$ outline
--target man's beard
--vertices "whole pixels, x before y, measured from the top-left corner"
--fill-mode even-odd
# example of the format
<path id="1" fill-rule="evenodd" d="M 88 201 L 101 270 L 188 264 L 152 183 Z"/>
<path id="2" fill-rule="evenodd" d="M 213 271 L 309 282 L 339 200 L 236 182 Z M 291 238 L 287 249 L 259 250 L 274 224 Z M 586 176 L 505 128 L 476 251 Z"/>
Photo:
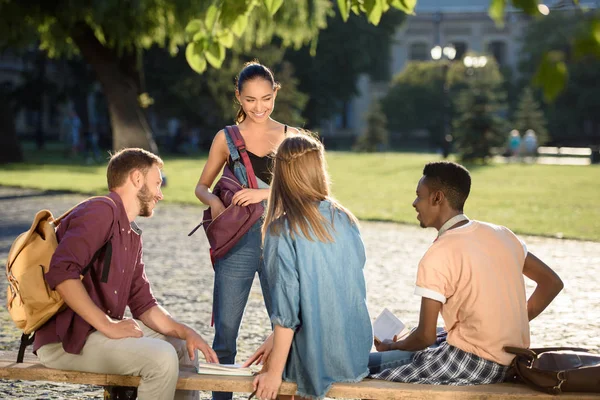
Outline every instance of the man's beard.
<path id="1" fill-rule="evenodd" d="M 153 211 L 150 207 L 154 197 L 147 186 L 148 185 L 144 185 L 142 189 L 138 192 L 137 196 L 140 210 L 138 215 L 142 217 L 149 217 L 153 215 Z"/>

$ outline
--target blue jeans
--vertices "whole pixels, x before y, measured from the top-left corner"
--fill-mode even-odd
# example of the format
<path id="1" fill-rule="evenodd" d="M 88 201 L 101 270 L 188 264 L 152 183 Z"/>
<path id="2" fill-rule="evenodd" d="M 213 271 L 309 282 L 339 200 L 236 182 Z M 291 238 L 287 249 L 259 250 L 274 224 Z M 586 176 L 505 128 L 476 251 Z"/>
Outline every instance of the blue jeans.
<path id="1" fill-rule="evenodd" d="M 415 353 L 414 352 L 399 350 L 392 350 L 390 351 L 370 353 L 369 358 L 368 366 L 370 374 L 375 374 L 390 368 L 395 368 L 404 365 L 409 364 L 412 360 Z"/>
<path id="2" fill-rule="evenodd" d="M 239 241 L 226 255 L 215 262 L 215 275 L 213 299 L 213 305 L 215 332 L 213 347 L 221 364 L 234 364 L 237 351 L 236 341 L 244 312 L 255 275 L 258 271 L 265 305 L 270 316 L 271 304 L 269 288 L 263 266 L 261 228 L 263 222 L 261 218 Z M 232 392 L 213 392 L 213 399 L 223 400 L 232 399 Z"/>

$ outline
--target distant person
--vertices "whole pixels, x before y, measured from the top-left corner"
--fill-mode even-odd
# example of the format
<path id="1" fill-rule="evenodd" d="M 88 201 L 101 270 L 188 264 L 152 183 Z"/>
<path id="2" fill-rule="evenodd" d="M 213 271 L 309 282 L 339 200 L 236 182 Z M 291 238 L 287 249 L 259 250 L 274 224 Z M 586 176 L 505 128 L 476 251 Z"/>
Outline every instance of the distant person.
<path id="1" fill-rule="evenodd" d="M 280 85 L 275 79 L 271 70 L 258 62 L 248 62 L 237 76 L 235 96 L 240 105 L 235 121 L 245 142 L 247 153 L 258 183 L 258 189 L 243 189 L 235 193 L 232 203 L 241 206 L 263 202 L 269 198 L 275 153 L 279 145 L 289 133 L 299 131 L 271 118 Z M 227 254 L 214 260 L 215 279 L 214 283 L 213 306 L 215 332 L 213 347 L 219 357 L 220 363 L 233 364 L 237 353 L 237 337 L 254 277 L 258 272 L 266 308 L 270 311 L 270 301 L 267 282 L 263 267 L 261 229 L 263 221 L 261 217 L 241 238 Z M 209 190 L 224 167 L 235 173 L 233 161 L 231 157 L 224 130 L 220 130 L 215 136 L 207 160 L 196 187 L 195 194 L 202 203 L 210 206 L 213 220 L 225 210 L 222 200 Z M 222 393 L 214 392 L 213 398 L 223 400 L 231 399 L 232 394 L 227 392 Z"/>
<path id="2" fill-rule="evenodd" d="M 179 372 L 179 365 L 192 366 L 197 365 L 196 350 L 200 350 L 208 362 L 218 362 L 217 356 L 200 335 L 191 328 L 176 321 L 155 299 L 145 272 L 141 235 L 141 231 L 134 221 L 137 216 L 150 217 L 156 205 L 163 197 L 161 190 L 161 170 L 163 163 L 159 157 L 144 150 L 130 148 L 115 153 L 109 161 L 107 170 L 108 198 L 96 198 L 83 203 L 62 220 L 57 230 L 58 245 L 45 278 L 51 289 L 56 289 L 67 305 L 35 333 L 34 350 L 42 364 L 48 368 L 96 373 L 141 376 L 137 395 L 140 400 L 170 400 L 174 398 Z M 175 397 L 180 399 L 198 399 L 198 391 L 180 391 Z M 105 251 L 99 258 L 94 256 L 106 243 L 110 244 L 111 252 Z M 127 306 L 134 319 L 124 317 Z M 107 269 L 104 263 L 104 257 L 111 257 Z M 82 272 L 89 264 L 90 270 L 81 278 Z"/>
<path id="3" fill-rule="evenodd" d="M 449 162 L 434 162 L 426 165 L 416 191 L 417 196 L 413 203 L 421 228 L 434 227 L 439 234 L 418 264 L 415 294 L 421 296 L 421 308 L 418 327 L 403 340 L 375 343 L 379 353 L 372 353 L 369 364 L 372 378 L 411 383 L 453 385 L 468 385 L 498 383 L 504 381 L 514 355 L 504 352 L 503 346 L 530 347 L 530 321 L 540 314 L 563 288 L 563 283 L 556 273 L 528 250 L 524 242 L 505 227 L 469 219 L 463 212 L 471 187 L 470 174 L 463 166 Z M 537 283 L 537 288 L 527 300 L 523 274 Z M 436 325 L 440 312 L 445 326 L 444 331 L 437 330 Z"/>
<path id="4" fill-rule="evenodd" d="M 453 138 L 450 134 L 446 134 L 444 137 L 442 144 L 442 155 L 444 159 L 448 158 L 451 152 L 452 148 L 452 144 Z"/>
<path id="5" fill-rule="evenodd" d="M 533 130 L 527 130 L 523 140 L 525 155 L 529 157 L 536 157 L 537 153 L 538 145 L 537 136 Z"/>
<path id="6" fill-rule="evenodd" d="M 372 329 L 366 303 L 366 289 L 363 271 L 365 263 L 365 251 L 356 219 L 350 212 L 330 197 L 330 193 L 323 146 L 319 141 L 306 135 L 296 135 L 283 140 L 277 153 L 267 215 L 263 229 L 265 266 L 272 302 L 271 320 L 275 331 L 245 364 L 266 360 L 266 370 L 255 378 L 254 383 L 257 399 L 275 399 L 283 379 L 297 383 L 297 396 L 313 398 L 323 398 L 331 385 L 336 382 L 357 382 L 368 374 L 368 357 L 373 341 Z"/>
<path id="7" fill-rule="evenodd" d="M 520 134 L 518 130 L 515 129 L 510 132 L 509 137 L 508 143 L 509 155 L 510 157 L 517 158 L 519 155 L 521 147 L 521 139 Z"/>

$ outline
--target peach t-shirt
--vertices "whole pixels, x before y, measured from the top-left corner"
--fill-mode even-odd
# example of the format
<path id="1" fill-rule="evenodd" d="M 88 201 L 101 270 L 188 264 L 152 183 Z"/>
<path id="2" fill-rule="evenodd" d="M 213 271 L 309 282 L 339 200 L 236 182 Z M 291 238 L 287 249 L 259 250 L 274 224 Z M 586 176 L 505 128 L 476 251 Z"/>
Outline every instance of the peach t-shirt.
<path id="1" fill-rule="evenodd" d="M 507 228 L 479 221 L 471 221 L 464 225 L 447 231 L 432 244 L 419 263 L 415 294 L 438 301 L 443 304 L 441 312 L 448 335 L 447 340 L 450 345 L 503 365 L 509 365 L 514 356 L 503 351 L 503 346 L 529 347 L 530 337 L 526 300 L 525 285 L 522 273 L 527 250 L 525 244 Z"/>

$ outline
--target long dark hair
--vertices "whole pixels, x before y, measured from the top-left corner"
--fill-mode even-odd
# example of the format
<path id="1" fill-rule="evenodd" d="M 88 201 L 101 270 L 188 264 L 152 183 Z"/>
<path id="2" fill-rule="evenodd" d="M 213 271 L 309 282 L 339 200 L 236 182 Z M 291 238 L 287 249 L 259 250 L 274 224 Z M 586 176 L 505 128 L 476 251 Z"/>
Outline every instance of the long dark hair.
<path id="1" fill-rule="evenodd" d="M 272 84 L 273 90 L 279 89 L 281 87 L 279 83 L 275 81 L 273 73 L 269 68 L 261 64 L 257 61 L 252 61 L 244 64 L 243 68 L 240 72 L 236 79 L 236 90 L 241 94 L 244 83 L 259 78 L 264 79 Z M 235 119 L 236 124 L 243 122 L 247 116 L 240 103 L 240 106 Z"/>

